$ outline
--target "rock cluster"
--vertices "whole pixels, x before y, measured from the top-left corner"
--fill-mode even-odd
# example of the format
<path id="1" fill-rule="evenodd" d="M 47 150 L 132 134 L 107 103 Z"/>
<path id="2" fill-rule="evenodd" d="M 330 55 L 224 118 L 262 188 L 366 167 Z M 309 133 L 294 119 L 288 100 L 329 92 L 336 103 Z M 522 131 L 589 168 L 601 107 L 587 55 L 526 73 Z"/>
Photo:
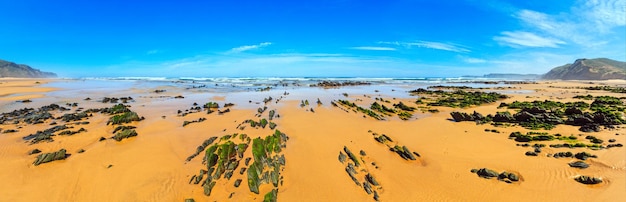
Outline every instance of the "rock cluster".
<path id="1" fill-rule="evenodd" d="M 322 81 L 315 84 L 309 85 L 312 87 L 319 87 L 330 88 L 346 86 L 353 86 L 366 85 L 370 85 L 372 84 L 368 82 L 358 81 L 347 81 L 343 82 L 331 81 Z"/>
<path id="2" fill-rule="evenodd" d="M 394 142 L 391 138 L 384 134 L 379 134 L 374 132 L 372 134 L 375 140 L 380 143 L 386 145 L 389 149 L 390 151 L 394 152 L 400 156 L 402 158 L 409 161 L 413 161 L 417 160 L 417 157 L 422 157 L 418 154 L 420 153 L 410 151 L 406 146 L 401 146 Z"/>
<path id="3" fill-rule="evenodd" d="M 367 167 L 361 164 L 366 162 L 361 159 L 357 157 L 348 147 L 344 146 L 343 151 L 339 151 L 339 161 L 346 166 L 345 169 L 346 172 L 351 179 L 357 186 L 362 187 L 365 192 L 369 195 L 373 195 L 373 199 L 377 201 L 380 200 L 378 192 L 382 190 L 382 186 L 376 179 L 371 172 L 368 171 Z M 359 153 L 361 156 L 365 156 L 365 153 L 362 149 Z M 359 180 L 362 176 L 362 182 Z"/>
<path id="4" fill-rule="evenodd" d="M 518 176 L 516 174 L 504 171 L 504 172 L 499 173 L 493 170 L 486 168 L 481 168 L 479 169 L 472 169 L 471 172 L 476 174 L 480 177 L 488 179 L 495 178 L 497 177 L 498 180 L 508 183 L 518 182 L 520 180 Z"/>

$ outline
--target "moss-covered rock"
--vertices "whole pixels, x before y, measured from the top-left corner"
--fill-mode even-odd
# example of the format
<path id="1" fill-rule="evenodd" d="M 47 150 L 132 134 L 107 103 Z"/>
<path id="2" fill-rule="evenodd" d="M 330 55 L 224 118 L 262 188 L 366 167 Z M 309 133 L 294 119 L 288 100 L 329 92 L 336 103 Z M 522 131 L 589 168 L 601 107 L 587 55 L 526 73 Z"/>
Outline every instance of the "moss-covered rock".
<path id="1" fill-rule="evenodd" d="M 46 153 L 38 155 L 33 163 L 35 166 L 39 165 L 43 163 L 47 163 L 52 161 L 61 160 L 67 158 L 68 154 L 66 154 L 66 150 L 64 149 L 60 149 L 59 151 L 50 153 Z"/>
<path id="2" fill-rule="evenodd" d="M 133 137 L 138 135 L 136 131 L 133 129 L 125 129 L 127 130 L 123 130 L 115 134 L 112 138 L 116 140 L 117 141 L 121 141 L 123 139 Z"/>

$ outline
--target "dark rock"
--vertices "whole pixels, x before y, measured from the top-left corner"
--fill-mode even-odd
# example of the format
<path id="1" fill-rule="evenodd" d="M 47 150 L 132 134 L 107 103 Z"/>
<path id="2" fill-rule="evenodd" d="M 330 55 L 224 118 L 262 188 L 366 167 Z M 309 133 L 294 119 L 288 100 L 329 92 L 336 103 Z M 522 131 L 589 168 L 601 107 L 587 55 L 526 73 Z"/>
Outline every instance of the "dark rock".
<path id="1" fill-rule="evenodd" d="M 28 155 L 29 155 L 41 153 L 42 152 L 38 149 L 34 149 L 30 151 L 29 150 Z"/>
<path id="2" fill-rule="evenodd" d="M 360 150 L 360 155 L 365 156 L 366 156 L 366 152 L 362 150 Z"/>
<path id="3" fill-rule="evenodd" d="M 608 142 L 612 143 L 616 141 L 615 139 L 609 139 Z"/>
<path id="4" fill-rule="evenodd" d="M 79 153 L 83 153 L 86 151 L 84 149 L 80 149 L 76 152 Z"/>
<path id="5" fill-rule="evenodd" d="M 373 199 L 376 201 L 379 201 L 379 196 L 377 192 L 378 191 L 374 191 Z"/>
<path id="6" fill-rule="evenodd" d="M 239 187 L 242 181 L 241 179 L 237 179 L 234 183 L 235 188 L 236 187 Z"/>
<path id="7" fill-rule="evenodd" d="M 567 124 L 577 126 L 582 126 L 593 123 L 594 122 L 591 118 L 581 115 L 574 115 L 567 118 L 569 119 L 566 122 Z"/>
<path id="8" fill-rule="evenodd" d="M 375 186 L 379 186 L 379 184 L 373 176 L 369 173 L 367 173 L 365 177 L 366 181 L 367 181 L 373 185 Z"/>
<path id="9" fill-rule="evenodd" d="M 498 180 L 504 180 L 508 179 L 509 173 L 507 172 L 503 172 L 498 175 Z"/>
<path id="10" fill-rule="evenodd" d="M 185 201 L 183 202 L 195 202 L 195 200 L 193 199 L 185 199 Z"/>
<path id="11" fill-rule="evenodd" d="M 465 121 L 474 121 L 474 118 L 470 115 L 466 113 L 462 112 L 451 112 L 450 114 L 454 120 L 454 121 L 458 122 Z"/>
<path id="12" fill-rule="evenodd" d="M 102 137 L 101 138 L 100 136 L 99 141 L 103 141 L 107 139 L 106 138 Z"/>
<path id="13" fill-rule="evenodd" d="M 191 183 L 196 181 L 197 176 L 195 175 L 193 175 L 188 183 L 188 184 L 192 184 Z"/>
<path id="14" fill-rule="evenodd" d="M 581 153 L 577 153 L 573 156 L 576 158 L 582 160 L 586 160 L 588 158 L 597 158 L 597 156 L 586 152 L 579 152 Z"/>
<path id="15" fill-rule="evenodd" d="M 601 129 L 599 124 L 587 124 L 580 127 L 582 128 L 578 129 L 583 132 L 599 132 Z"/>
<path id="16" fill-rule="evenodd" d="M 531 122 L 532 120 L 537 118 L 532 114 L 528 112 L 524 111 L 521 112 L 517 113 L 514 116 L 515 120 L 519 122 Z"/>
<path id="17" fill-rule="evenodd" d="M 580 183 L 585 184 L 598 184 L 603 182 L 602 179 L 593 177 L 585 176 L 581 176 L 583 175 L 576 177 L 575 180 Z"/>
<path id="18" fill-rule="evenodd" d="M 583 113 L 580 109 L 573 107 L 569 107 L 564 111 L 565 115 L 583 114 L 581 113 Z"/>
<path id="19" fill-rule="evenodd" d="M 553 157 L 557 158 L 566 157 L 568 158 L 573 157 L 573 153 L 572 153 L 568 151 L 569 152 L 559 152 L 554 154 Z"/>
<path id="20" fill-rule="evenodd" d="M 508 122 L 506 123 L 514 122 L 515 120 L 515 118 L 509 113 L 496 113 L 492 119 L 495 122 Z"/>
<path id="21" fill-rule="evenodd" d="M 363 187 L 364 189 L 367 193 L 368 194 L 372 194 L 373 190 L 370 184 L 366 181 L 363 183 Z"/>
<path id="22" fill-rule="evenodd" d="M 582 161 L 576 161 L 574 162 L 569 163 L 567 164 L 571 167 L 577 168 L 584 169 L 589 167 L 589 165 Z"/>
<path id="23" fill-rule="evenodd" d="M 496 177 L 499 175 L 498 173 L 492 170 L 485 168 L 480 168 L 476 173 L 478 176 L 489 179 L 489 178 Z"/>
<path id="24" fill-rule="evenodd" d="M 524 154 L 527 156 L 537 156 L 538 154 L 534 152 L 530 151 L 528 151 Z"/>
<path id="25" fill-rule="evenodd" d="M 519 177 L 513 173 L 509 173 L 508 175 L 508 179 L 514 182 L 519 181 Z"/>
<path id="26" fill-rule="evenodd" d="M 537 107 L 533 107 L 531 108 L 524 108 L 520 111 L 525 112 L 527 112 L 531 114 L 542 114 L 548 112 L 544 109 L 542 109 Z"/>
<path id="27" fill-rule="evenodd" d="M 338 159 L 341 163 L 345 163 L 346 159 L 346 155 L 342 152 L 340 151 L 338 158 Z"/>

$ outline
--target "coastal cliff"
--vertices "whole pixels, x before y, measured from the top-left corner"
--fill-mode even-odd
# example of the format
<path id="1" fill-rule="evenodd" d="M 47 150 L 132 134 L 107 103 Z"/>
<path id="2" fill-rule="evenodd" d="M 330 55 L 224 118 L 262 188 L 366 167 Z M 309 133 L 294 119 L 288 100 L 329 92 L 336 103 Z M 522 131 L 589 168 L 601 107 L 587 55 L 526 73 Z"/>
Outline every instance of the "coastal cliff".
<path id="1" fill-rule="evenodd" d="M 0 77 L 7 77 L 30 78 L 48 78 L 58 76 L 54 73 L 50 72 L 44 72 L 38 69 L 33 68 L 27 65 L 21 64 L 17 64 L 13 62 L 2 60 L 0 60 Z"/>
<path id="2" fill-rule="evenodd" d="M 626 63 L 605 58 L 597 58 L 595 59 L 577 59 L 574 63 L 556 67 L 551 70 L 542 77 L 544 79 L 579 80 L 596 80 L 619 79 L 626 79 Z"/>

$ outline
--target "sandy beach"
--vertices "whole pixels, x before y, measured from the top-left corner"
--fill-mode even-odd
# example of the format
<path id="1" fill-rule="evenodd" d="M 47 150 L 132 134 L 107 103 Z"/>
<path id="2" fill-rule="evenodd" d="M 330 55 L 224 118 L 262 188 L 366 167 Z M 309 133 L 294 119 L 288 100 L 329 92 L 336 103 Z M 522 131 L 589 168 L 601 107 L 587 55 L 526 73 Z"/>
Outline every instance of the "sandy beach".
<path id="1" fill-rule="evenodd" d="M 407 91 L 430 86 L 435 84 L 346 86 L 337 88 L 277 86 L 262 91 L 260 87 L 237 91 L 214 91 L 211 87 L 189 88 L 198 84 L 142 83 L 127 81 L 105 81 L 91 82 L 68 80 L 0 79 L 0 112 L 6 120 L 0 123 L 0 178 L 0 201 L 184 201 L 189 198 L 198 201 L 263 201 L 266 194 L 276 190 L 277 201 L 376 201 L 458 201 L 618 201 L 626 195 L 626 149 L 622 146 L 606 148 L 610 144 L 626 144 L 626 125 L 621 124 L 595 132 L 581 132 L 578 125 L 556 124 L 552 130 L 534 130 L 517 125 L 506 127 L 469 121 L 454 122 L 450 112 L 480 113 L 485 115 L 503 111 L 516 112 L 499 105 L 516 101 L 594 102 L 573 97 L 580 95 L 620 97 L 623 106 L 625 93 L 583 89 L 595 86 L 626 87 L 626 81 L 545 81 L 500 85 L 478 85 L 466 91 L 496 92 L 508 97 L 494 102 L 466 107 L 429 106 L 415 102 L 425 95 L 412 95 Z M 577 142 L 591 144 L 586 137 L 590 135 L 602 140 L 602 149 L 543 147 L 537 156 L 524 155 L 533 147 L 515 146 L 522 143 L 508 138 L 512 132 L 544 132 L 577 137 Z M 390 107 L 401 102 L 416 109 L 406 121 L 395 113 L 375 112 L 384 118 L 378 120 L 354 108 L 341 104 L 338 100 L 345 100 L 368 110 L 374 102 Z M 219 157 L 215 170 L 224 163 L 226 172 L 205 182 L 213 170 L 207 163 L 206 151 L 213 145 L 231 144 L 247 144 L 246 149 L 235 148 L 240 155 L 231 152 Z M 27 123 L 26 118 L 7 114 L 15 110 L 33 107 L 32 113 L 52 103 L 67 109 L 49 110 L 51 118 L 42 118 L 40 123 Z M 141 118 L 120 124 L 108 123 L 118 114 L 101 109 L 114 107 L 120 103 Z M 557 152 L 588 153 L 598 157 L 583 160 L 589 168 L 581 169 L 568 166 L 577 158 L 553 158 Z M 261 166 L 260 172 L 279 179 L 259 179 L 258 194 L 251 192 L 248 170 L 252 165 Z M 471 170 L 482 168 L 515 174 L 519 180 L 480 177 Z M 62 150 L 68 151 L 63 159 L 34 165 L 39 155 Z M 56 126 L 68 126 L 39 141 L 23 138 Z M 137 135 L 117 140 L 114 131 L 117 126 L 132 126 Z M 253 151 L 254 138 L 265 139 L 266 157 L 259 159 Z M 601 178 L 601 183 L 590 185 L 577 182 L 575 178 L 581 175 Z M 403 158 L 394 146 L 409 148 L 415 160 Z M 276 127 L 251 126 L 250 120 L 261 123 L 264 118 Z M 81 111 L 91 115 L 85 117 L 63 119 L 65 114 L 79 115 Z M 565 142 L 557 139 L 550 141 L 528 142 L 548 145 Z M 347 167 L 353 167 L 359 186 L 352 180 Z M 202 107 L 208 102 L 215 102 L 220 108 Z M 203 184 L 213 182 L 209 196 Z M 122 100 L 102 102 L 106 98 L 125 98 L 126 104 Z M 211 143 L 199 149 L 203 141 L 216 137 Z M 450 86 L 473 85 L 464 83 L 445 83 Z M 383 133 L 391 140 L 378 142 Z M 345 148 L 349 149 L 358 160 L 352 160 Z M 61 135 L 62 131 L 78 131 L 70 135 Z M 372 193 L 368 194 L 363 184 L 371 186 Z M 197 175 L 205 176 L 197 183 L 193 182 Z M 42 153 L 28 154 L 36 148 Z M 376 184 L 366 178 L 372 175 Z M 232 185 L 241 179 L 239 187 Z M 198 155 L 187 161 L 198 150 Z"/>

